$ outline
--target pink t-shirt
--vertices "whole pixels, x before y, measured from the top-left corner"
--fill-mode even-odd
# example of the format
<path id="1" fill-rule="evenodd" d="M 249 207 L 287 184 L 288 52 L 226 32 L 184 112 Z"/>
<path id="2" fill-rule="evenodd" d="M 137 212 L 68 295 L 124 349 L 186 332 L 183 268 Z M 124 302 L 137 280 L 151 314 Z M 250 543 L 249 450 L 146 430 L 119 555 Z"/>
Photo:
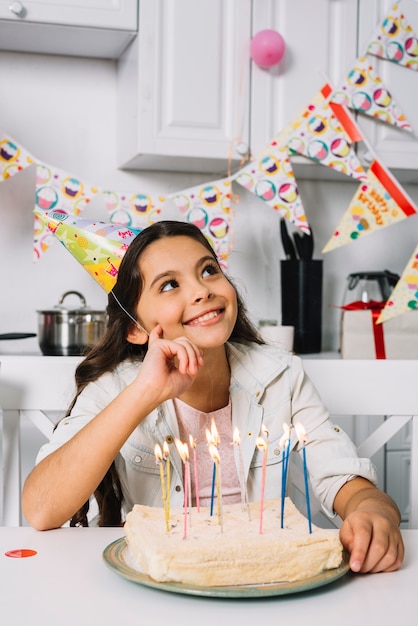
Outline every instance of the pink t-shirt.
<path id="1" fill-rule="evenodd" d="M 209 506 L 211 499 L 214 462 L 209 452 L 206 430 L 211 431 L 212 421 L 215 422 L 220 441 L 218 449 L 220 459 L 219 464 L 221 479 L 221 485 L 222 503 L 235 503 L 241 501 L 240 483 L 235 464 L 231 412 L 232 408 L 230 400 L 228 405 L 218 410 L 209 413 L 205 413 L 194 408 L 175 398 L 174 402 L 178 423 L 181 442 L 187 443 L 189 448 L 192 502 L 196 506 L 196 485 L 198 481 L 200 506 Z M 195 449 L 193 450 L 190 445 L 190 434 L 195 442 Z M 197 473 L 197 482 L 195 468 L 194 451 L 196 455 Z"/>

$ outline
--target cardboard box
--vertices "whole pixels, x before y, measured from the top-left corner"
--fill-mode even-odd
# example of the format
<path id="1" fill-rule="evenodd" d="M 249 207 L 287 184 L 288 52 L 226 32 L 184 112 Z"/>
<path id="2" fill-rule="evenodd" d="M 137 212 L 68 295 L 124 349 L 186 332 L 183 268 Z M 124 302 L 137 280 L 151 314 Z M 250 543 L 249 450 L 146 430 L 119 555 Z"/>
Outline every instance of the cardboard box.
<path id="1" fill-rule="evenodd" d="M 383 358 L 376 356 L 379 350 L 375 342 L 375 335 L 373 327 L 372 312 L 368 310 L 350 310 L 342 312 L 341 337 L 341 354 L 343 358 L 352 359 L 370 359 Z M 383 327 L 383 336 L 384 350 L 386 359 L 418 359 L 418 311 L 411 311 L 378 325 Z"/>

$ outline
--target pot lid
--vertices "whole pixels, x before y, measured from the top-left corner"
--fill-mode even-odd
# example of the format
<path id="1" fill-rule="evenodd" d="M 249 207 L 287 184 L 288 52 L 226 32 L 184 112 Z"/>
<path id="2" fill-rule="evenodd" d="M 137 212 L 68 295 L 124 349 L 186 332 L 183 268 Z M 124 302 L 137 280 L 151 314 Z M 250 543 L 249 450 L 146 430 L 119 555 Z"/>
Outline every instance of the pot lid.
<path id="1" fill-rule="evenodd" d="M 64 316 L 68 314 L 82 315 L 89 314 L 100 314 L 102 315 L 106 312 L 102 310 L 93 310 L 87 305 L 84 296 L 80 292 L 76 291 L 66 291 L 61 297 L 57 305 L 52 308 L 48 309 L 38 310 L 37 312 L 41 314 L 52 314 L 57 315 L 61 314 Z M 65 307 L 64 302 L 65 298 L 70 295 L 75 295 L 80 299 L 81 307 L 79 303 L 76 307 L 66 306 Z"/>

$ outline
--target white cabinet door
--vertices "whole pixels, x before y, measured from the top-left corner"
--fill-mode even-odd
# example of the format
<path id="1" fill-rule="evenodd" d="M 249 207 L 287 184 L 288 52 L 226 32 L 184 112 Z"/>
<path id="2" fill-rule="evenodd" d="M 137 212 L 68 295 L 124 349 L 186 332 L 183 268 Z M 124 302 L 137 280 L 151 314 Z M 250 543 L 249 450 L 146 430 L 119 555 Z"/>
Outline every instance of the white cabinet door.
<path id="1" fill-rule="evenodd" d="M 358 121 L 374 153 L 388 168 L 411 170 L 418 170 L 418 72 L 389 61 L 368 55 L 369 60 L 386 88 L 388 89 L 414 130 L 413 134 L 402 130 L 383 122 L 378 122 L 364 116 L 358 116 Z M 389 15 L 395 0 L 359 0 L 359 55 L 364 54 L 368 44 L 385 17 Z M 403 0 L 399 5 L 416 35 L 418 34 L 418 3 L 413 0 Z M 370 158 L 365 148 L 366 158 Z M 417 175 L 411 172 L 414 180 Z"/>
<path id="2" fill-rule="evenodd" d="M 86 27 L 135 30 L 137 21 L 137 0 L 19 0 L 0 0 L 0 19 L 7 19 L 17 21 L 39 22 L 48 24 L 76 25 Z"/>
<path id="3" fill-rule="evenodd" d="M 109 58 L 118 58 L 136 35 L 138 6 L 138 0 L 0 0 L 0 50 Z"/>
<path id="4" fill-rule="evenodd" d="M 245 143 L 244 151 L 248 148 L 249 97 L 248 86 L 250 62 L 248 50 L 251 37 L 251 0 L 141 0 L 139 4 L 139 36 L 120 59 L 118 69 L 118 139 L 119 143 L 118 160 L 120 166 L 129 169 L 166 169 L 174 171 L 227 172 L 229 159 L 232 167 L 240 162 L 241 155 L 236 148 L 239 142 Z"/>
<path id="5" fill-rule="evenodd" d="M 253 64 L 252 71 L 251 108 L 251 150 L 255 155 L 265 148 L 271 139 L 295 117 L 306 105 L 327 80 L 334 86 L 349 69 L 349 64 L 355 59 L 357 36 L 357 0 L 270 0 L 256 0 L 253 4 L 253 35 L 262 29 L 271 28 L 277 30 L 284 38 L 286 45 L 285 55 L 280 64 L 267 70 Z M 326 169 L 313 166 L 318 170 Z M 304 163 L 311 163 L 306 159 Z"/>

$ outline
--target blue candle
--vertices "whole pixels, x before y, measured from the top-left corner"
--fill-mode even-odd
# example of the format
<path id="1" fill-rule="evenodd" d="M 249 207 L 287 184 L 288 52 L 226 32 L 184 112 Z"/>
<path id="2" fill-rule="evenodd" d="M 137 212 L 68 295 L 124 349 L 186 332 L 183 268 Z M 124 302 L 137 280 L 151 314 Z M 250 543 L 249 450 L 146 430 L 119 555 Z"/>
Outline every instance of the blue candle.
<path id="1" fill-rule="evenodd" d="M 286 423 L 284 425 L 285 433 L 281 440 L 281 444 L 283 447 L 282 474 L 281 495 L 281 528 L 284 528 L 284 512 L 287 483 L 288 466 L 290 450 L 290 430 Z"/>
<path id="2" fill-rule="evenodd" d="M 216 477 L 216 462 L 214 462 L 213 467 L 212 484 L 211 493 L 210 512 L 210 516 L 214 515 L 213 514 L 214 500 L 215 487 Z"/>
<path id="3" fill-rule="evenodd" d="M 311 514 L 310 503 L 309 486 L 307 465 L 306 456 L 306 442 L 307 440 L 306 433 L 303 426 L 300 424 L 295 424 L 295 427 L 299 441 L 302 445 L 302 450 L 303 466 L 304 478 L 305 492 L 307 513 L 309 533 L 312 533 L 312 527 Z"/>
<path id="4" fill-rule="evenodd" d="M 309 487 L 307 467 L 306 458 L 306 449 L 304 441 L 302 450 L 303 458 L 304 478 L 305 484 L 306 500 L 307 512 L 309 532 L 311 535 L 312 531 L 312 527 L 311 514 L 310 504 Z"/>

